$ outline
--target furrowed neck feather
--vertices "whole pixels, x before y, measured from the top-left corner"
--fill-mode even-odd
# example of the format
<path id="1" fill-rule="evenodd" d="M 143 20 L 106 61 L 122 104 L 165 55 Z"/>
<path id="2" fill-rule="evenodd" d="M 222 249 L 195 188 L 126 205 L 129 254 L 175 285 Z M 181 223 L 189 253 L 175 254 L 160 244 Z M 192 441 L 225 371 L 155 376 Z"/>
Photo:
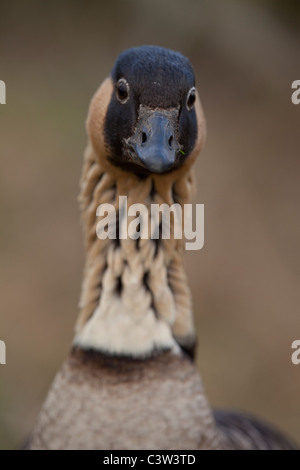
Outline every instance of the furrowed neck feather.
<path id="1" fill-rule="evenodd" d="M 174 239 L 174 220 L 171 216 L 170 239 L 142 239 L 134 240 L 130 238 L 122 239 L 109 239 L 102 240 L 97 237 L 96 228 L 99 220 L 96 215 L 97 207 L 101 204 L 109 203 L 114 206 L 117 216 L 116 225 L 119 226 L 119 196 L 127 196 L 128 206 L 139 203 L 144 204 L 150 211 L 150 204 L 184 204 L 189 202 L 194 186 L 194 178 L 191 169 L 184 170 L 168 175 L 152 175 L 143 179 L 112 166 L 99 163 L 94 148 L 90 144 L 86 151 L 81 184 L 80 201 L 85 241 L 86 259 L 80 304 L 80 312 L 76 328 L 75 344 L 85 348 L 96 349 L 113 354 L 140 356 L 148 356 L 158 350 L 171 349 L 179 352 L 178 344 L 188 349 L 194 342 L 194 335 L 191 296 L 183 266 L 183 239 Z"/>

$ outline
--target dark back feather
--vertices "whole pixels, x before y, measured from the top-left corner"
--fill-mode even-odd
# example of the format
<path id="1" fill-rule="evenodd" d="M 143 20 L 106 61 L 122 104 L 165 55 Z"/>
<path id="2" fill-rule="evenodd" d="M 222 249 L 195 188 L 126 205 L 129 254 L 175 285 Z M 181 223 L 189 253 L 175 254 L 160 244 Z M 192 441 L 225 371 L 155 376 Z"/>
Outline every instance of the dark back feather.
<path id="1" fill-rule="evenodd" d="M 235 450 L 297 450 L 296 445 L 290 440 L 275 429 L 272 426 L 255 419 L 248 415 L 243 413 L 238 413 L 230 411 L 214 410 L 214 416 L 218 429 L 222 431 L 228 441 L 231 448 Z"/>

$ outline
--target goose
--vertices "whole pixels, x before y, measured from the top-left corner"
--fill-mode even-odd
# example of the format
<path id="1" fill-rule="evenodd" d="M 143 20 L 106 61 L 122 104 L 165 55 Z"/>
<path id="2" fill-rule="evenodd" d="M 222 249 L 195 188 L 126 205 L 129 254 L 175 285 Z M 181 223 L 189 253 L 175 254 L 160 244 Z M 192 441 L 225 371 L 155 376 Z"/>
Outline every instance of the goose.
<path id="1" fill-rule="evenodd" d="M 169 239 L 163 237 L 160 218 L 157 237 L 120 237 L 118 229 L 124 221 L 119 197 L 127 196 L 128 205 L 143 204 L 148 210 L 152 204 L 178 204 L 182 207 L 190 202 L 195 188 L 193 165 L 203 146 L 206 134 L 206 124 L 190 61 L 180 53 L 157 46 L 142 46 L 129 49 L 119 55 L 109 76 L 104 81 L 91 101 L 86 125 L 88 138 L 84 159 L 79 200 L 82 218 L 86 258 L 75 336 L 70 352 L 53 382 L 32 433 L 28 446 L 30 450 L 51 449 L 288 449 L 294 446 L 271 427 L 242 414 L 224 411 L 214 412 L 206 397 L 200 375 L 193 362 L 196 339 L 191 295 L 183 264 L 184 242 L 171 234 Z M 116 236 L 97 236 L 98 207 L 107 207 L 106 230 L 109 224 Z M 140 219 L 140 228 L 146 221 L 147 214 Z M 171 218 L 170 225 L 174 228 L 177 219 Z"/>

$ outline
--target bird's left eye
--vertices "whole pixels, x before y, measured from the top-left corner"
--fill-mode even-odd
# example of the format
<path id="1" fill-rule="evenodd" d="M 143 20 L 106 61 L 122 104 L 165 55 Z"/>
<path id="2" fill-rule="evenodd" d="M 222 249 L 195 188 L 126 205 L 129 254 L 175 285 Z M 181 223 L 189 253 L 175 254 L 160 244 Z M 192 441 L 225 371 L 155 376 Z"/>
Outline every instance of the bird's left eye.
<path id="1" fill-rule="evenodd" d="M 123 104 L 128 100 L 129 94 L 129 86 L 128 82 L 124 79 L 123 78 L 119 80 L 118 80 L 116 88 L 116 95 L 118 100 Z"/>
<path id="2" fill-rule="evenodd" d="M 196 91 L 195 87 L 192 87 L 189 91 L 187 96 L 186 105 L 188 110 L 190 111 L 193 107 L 196 100 Z"/>

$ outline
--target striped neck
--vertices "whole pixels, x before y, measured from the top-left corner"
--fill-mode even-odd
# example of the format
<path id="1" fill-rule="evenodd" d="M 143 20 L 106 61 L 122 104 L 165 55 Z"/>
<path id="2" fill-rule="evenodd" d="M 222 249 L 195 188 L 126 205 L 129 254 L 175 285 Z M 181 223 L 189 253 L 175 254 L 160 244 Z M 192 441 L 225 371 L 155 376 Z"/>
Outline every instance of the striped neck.
<path id="1" fill-rule="evenodd" d="M 134 204 L 142 204 L 148 209 L 146 217 L 150 217 L 151 204 L 185 204 L 189 202 L 194 185 L 192 170 L 175 172 L 171 175 L 151 175 L 143 179 L 108 164 L 101 165 L 93 148 L 90 144 L 86 151 L 81 184 L 80 201 L 85 241 L 86 259 L 80 304 L 80 312 L 76 327 L 74 344 L 84 349 L 92 349 L 115 355 L 139 357 L 146 357 L 163 350 L 170 350 L 180 354 L 181 348 L 192 349 L 194 344 L 194 333 L 191 298 L 183 263 L 183 240 L 174 238 L 176 219 L 171 218 L 170 239 L 162 239 L 161 226 L 155 227 L 149 223 L 148 227 L 159 232 L 158 239 L 144 238 L 132 239 L 128 237 L 119 238 L 119 224 L 125 225 L 119 201 L 127 195 L 127 208 Z M 109 223 L 116 235 L 115 239 L 100 239 L 97 235 L 97 208 L 104 204 L 110 204 L 115 215 Z M 126 221 L 127 228 L 132 218 Z"/>

